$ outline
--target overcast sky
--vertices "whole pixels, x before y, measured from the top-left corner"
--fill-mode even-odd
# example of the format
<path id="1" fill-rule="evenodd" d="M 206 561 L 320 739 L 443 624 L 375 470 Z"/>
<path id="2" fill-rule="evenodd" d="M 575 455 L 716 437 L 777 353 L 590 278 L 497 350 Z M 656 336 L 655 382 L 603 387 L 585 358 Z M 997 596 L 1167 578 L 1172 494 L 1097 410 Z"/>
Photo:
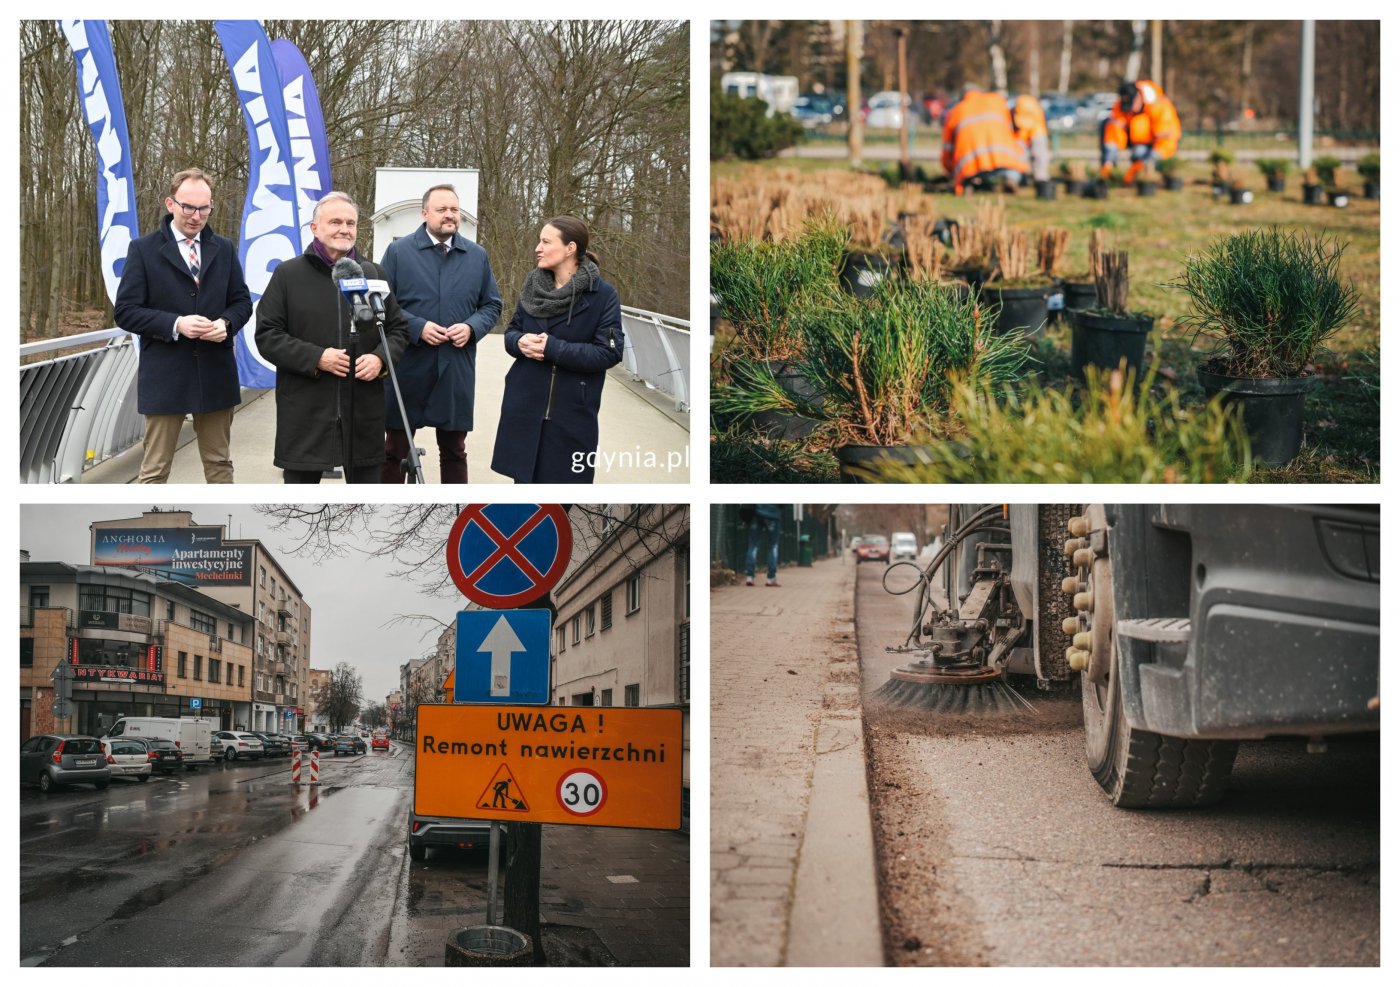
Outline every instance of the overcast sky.
<path id="1" fill-rule="evenodd" d="M 397 614 L 427 614 L 449 624 L 466 600 L 430 597 L 406 580 L 390 578 L 391 560 L 368 560 L 351 554 L 320 563 L 290 554 L 291 536 L 271 530 L 267 521 L 249 505 L 160 505 L 162 509 L 192 510 L 194 523 L 205 525 L 227 525 L 232 514 L 228 538 L 259 538 L 294 581 L 312 609 L 311 667 L 328 669 L 344 659 L 362 675 L 365 702 L 383 702 L 388 692 L 398 687 L 399 665 L 432 649 L 440 627 L 423 622 L 387 624 Z M 140 517 L 148 505 L 21 505 L 21 548 L 29 551 L 31 560 L 89 564 L 89 525 L 92 521 Z"/>

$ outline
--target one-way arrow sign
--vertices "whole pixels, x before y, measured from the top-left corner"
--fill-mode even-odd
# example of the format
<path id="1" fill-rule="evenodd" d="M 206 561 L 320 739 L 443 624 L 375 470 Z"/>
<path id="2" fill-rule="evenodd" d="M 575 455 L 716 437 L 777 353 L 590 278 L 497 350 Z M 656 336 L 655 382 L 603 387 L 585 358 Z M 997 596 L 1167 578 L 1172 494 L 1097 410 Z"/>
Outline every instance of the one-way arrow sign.
<path id="1" fill-rule="evenodd" d="M 497 620 L 483 642 L 477 649 L 479 653 L 486 653 L 490 655 L 490 696 L 495 697 L 510 696 L 510 666 L 512 653 L 526 651 L 524 645 L 513 631 L 507 618 L 503 614 L 497 616 Z"/>
<path id="2" fill-rule="evenodd" d="M 550 610 L 469 610 L 457 614 L 457 642 L 453 689 L 454 701 L 460 703 L 548 704 L 550 700 L 548 679 L 549 661 Z"/>

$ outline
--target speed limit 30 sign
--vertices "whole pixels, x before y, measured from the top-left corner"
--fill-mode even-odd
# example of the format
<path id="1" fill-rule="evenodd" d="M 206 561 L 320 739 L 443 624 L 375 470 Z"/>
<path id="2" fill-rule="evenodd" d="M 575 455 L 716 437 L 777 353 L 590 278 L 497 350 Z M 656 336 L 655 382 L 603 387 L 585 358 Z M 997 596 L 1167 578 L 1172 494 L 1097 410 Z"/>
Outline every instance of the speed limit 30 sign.
<path id="1" fill-rule="evenodd" d="M 413 804 L 418 814 L 493 820 L 658 829 L 680 829 L 684 751 L 682 711 L 677 709 L 547 707 L 515 705 L 420 705 Z"/>

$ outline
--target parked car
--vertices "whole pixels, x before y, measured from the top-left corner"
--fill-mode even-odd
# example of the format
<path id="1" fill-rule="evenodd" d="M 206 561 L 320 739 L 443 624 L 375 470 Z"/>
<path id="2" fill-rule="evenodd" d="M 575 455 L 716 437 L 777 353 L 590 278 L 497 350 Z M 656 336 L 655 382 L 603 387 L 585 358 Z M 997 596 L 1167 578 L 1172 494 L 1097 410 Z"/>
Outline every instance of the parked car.
<path id="1" fill-rule="evenodd" d="M 263 741 L 264 757 L 273 757 L 290 756 L 291 750 L 290 740 L 278 734 L 267 733 L 260 731 L 253 731 L 252 735 Z"/>
<path id="2" fill-rule="evenodd" d="M 891 537 L 890 546 L 890 561 L 913 561 L 918 558 L 919 547 L 915 535 L 911 532 L 894 532 Z"/>
<path id="3" fill-rule="evenodd" d="M 217 723 L 207 719 L 196 717 L 122 717 L 103 733 L 104 737 L 127 739 L 141 739 L 160 738 L 177 742 L 183 755 L 183 762 L 187 770 L 194 771 L 198 766 L 211 764 L 214 758 L 211 742 L 211 734 L 217 727 Z"/>
<path id="4" fill-rule="evenodd" d="M 904 108 L 908 107 L 910 100 L 893 91 L 883 91 L 872 95 L 867 102 L 864 119 L 867 128 L 884 128 L 899 129 L 905 124 Z"/>
<path id="5" fill-rule="evenodd" d="M 858 563 L 869 560 L 888 563 L 890 559 L 890 547 L 888 539 L 881 535 L 866 535 L 856 549 L 856 557 Z"/>
<path id="6" fill-rule="evenodd" d="M 334 737 L 323 733 L 310 733 L 306 735 L 311 746 L 311 750 L 323 752 L 330 751 L 334 745 Z"/>
<path id="7" fill-rule="evenodd" d="M 333 748 L 333 754 L 337 756 L 344 754 L 362 754 L 366 752 L 365 742 L 357 736 L 346 734 L 336 738 Z"/>
<path id="8" fill-rule="evenodd" d="M 1041 96 L 1042 109 L 1046 119 L 1047 129 L 1054 131 L 1066 132 L 1074 130 L 1080 122 L 1080 118 L 1077 112 L 1077 104 L 1069 99 L 1057 96 Z"/>
<path id="9" fill-rule="evenodd" d="M 137 739 L 101 738 L 99 742 L 112 777 L 132 778 L 139 782 L 145 782 L 150 779 L 152 772 L 152 764 L 149 758 L 149 751 L 144 741 Z"/>
<path id="10" fill-rule="evenodd" d="M 174 774 L 183 766 L 188 767 L 189 757 L 180 745 L 173 741 L 161 738 L 146 738 L 143 742 L 146 746 L 153 771 L 164 774 Z"/>
<path id="11" fill-rule="evenodd" d="M 293 751 L 309 751 L 311 748 L 311 737 L 304 735 L 293 735 L 289 737 L 290 744 Z"/>
<path id="12" fill-rule="evenodd" d="M 424 862 L 429 847 L 452 847 L 464 849 L 489 849 L 490 821 L 470 819 L 420 815 L 409 811 L 409 854 L 412 861 Z"/>
<path id="13" fill-rule="evenodd" d="M 56 787 L 69 784 L 91 784 L 100 791 L 110 784 L 111 770 L 98 739 L 90 736 L 65 734 L 45 734 L 28 738 L 20 748 L 20 782 L 37 784 L 41 791 L 47 792 Z"/>
<path id="14" fill-rule="evenodd" d="M 263 757 L 264 749 L 262 741 L 252 733 L 232 731 L 218 731 L 211 736 L 211 749 L 215 758 L 221 757 L 226 761 L 234 761 L 240 758 L 255 760 Z"/>
<path id="15" fill-rule="evenodd" d="M 377 732 L 371 739 L 371 749 L 378 750 L 388 750 L 390 747 L 389 737 L 381 732 Z"/>

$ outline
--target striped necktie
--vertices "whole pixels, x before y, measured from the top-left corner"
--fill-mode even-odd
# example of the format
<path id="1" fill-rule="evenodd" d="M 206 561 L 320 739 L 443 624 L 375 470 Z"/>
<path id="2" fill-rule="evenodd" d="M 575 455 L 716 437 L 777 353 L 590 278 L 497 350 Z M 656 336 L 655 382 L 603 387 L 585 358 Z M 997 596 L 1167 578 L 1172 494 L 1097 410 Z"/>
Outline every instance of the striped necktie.
<path id="1" fill-rule="evenodd" d="M 451 247 L 448 242 L 442 242 L 438 244 L 442 256 L 446 257 L 450 251 Z"/>
<path id="2" fill-rule="evenodd" d="M 200 266 L 198 255 L 195 246 L 196 241 L 192 238 L 187 238 L 185 242 L 189 245 L 189 255 L 188 266 L 198 288 L 199 284 Z"/>

